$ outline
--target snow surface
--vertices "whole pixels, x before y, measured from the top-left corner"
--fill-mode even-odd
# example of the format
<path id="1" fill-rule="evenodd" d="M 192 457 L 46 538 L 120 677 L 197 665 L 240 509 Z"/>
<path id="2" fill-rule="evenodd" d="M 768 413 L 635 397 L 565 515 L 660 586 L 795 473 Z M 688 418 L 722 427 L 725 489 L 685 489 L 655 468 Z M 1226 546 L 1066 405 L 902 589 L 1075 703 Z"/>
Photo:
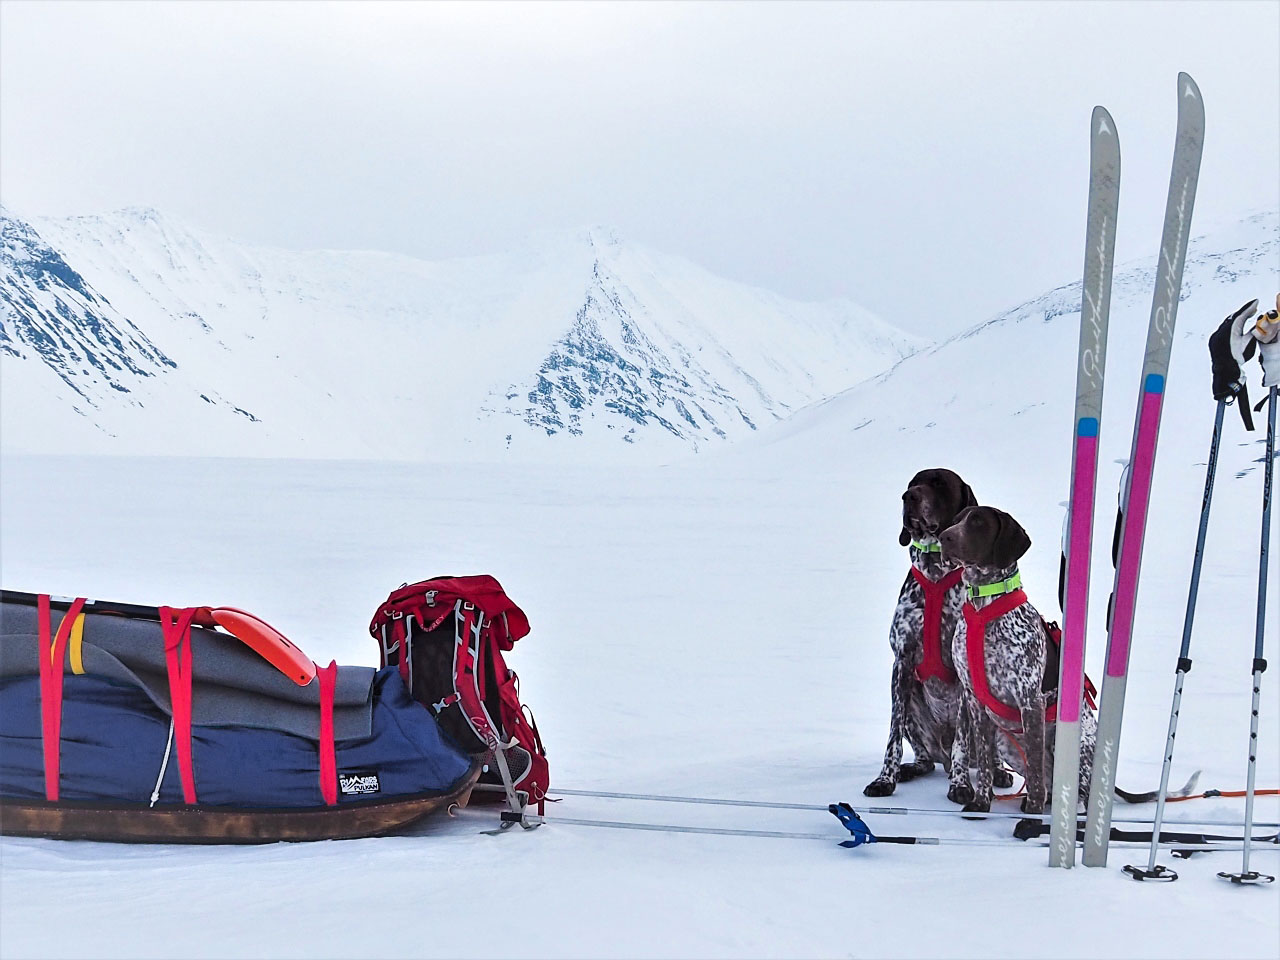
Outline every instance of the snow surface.
<path id="1" fill-rule="evenodd" d="M 1068 466 L 1078 290 L 1065 286 L 728 449 L 661 467 L 626 464 L 497 464 L 8 455 L 0 464 L 0 569 L 5 587 L 148 602 L 236 604 L 264 615 L 320 661 L 374 662 L 365 626 L 376 604 L 398 583 L 444 573 L 492 572 L 529 614 L 534 632 L 510 656 L 551 752 L 553 786 L 814 803 L 852 801 L 878 770 L 887 728 L 888 624 L 908 560 L 897 543 L 899 491 L 915 469 L 944 464 L 961 470 L 982 500 L 1011 510 L 1033 537 L 1022 571 L 1032 601 L 1052 619 Z M 1275 957 L 1280 951 L 1280 889 L 1231 887 L 1214 873 L 1239 867 L 1239 853 L 1215 853 L 1175 863 L 1183 879 L 1172 885 L 1131 883 L 1118 870 L 1146 853 L 1114 846 L 1108 869 L 1049 870 L 1044 847 L 838 847 L 839 825 L 826 813 L 688 807 L 568 797 L 548 812 L 570 816 L 830 833 L 829 842 L 655 834 L 548 825 L 530 833 L 484 837 L 473 820 L 433 820 L 406 837 L 250 848 L 138 847 L 7 839 L 0 843 L 0 954 L 7 956 L 924 956 Z M 1118 781 L 1129 789 L 1153 789 L 1158 779 L 1212 418 L 1205 337 L 1227 311 L 1280 288 L 1280 217 L 1268 213 L 1193 244 L 1169 382 L 1138 605 Z M 1176 781 L 1203 767 L 1202 787 L 1244 787 L 1257 566 L 1262 444 L 1229 410 L 1174 768 Z M 1150 293 L 1150 263 L 1117 271 L 1104 417 L 1088 672 L 1101 679 L 1102 613 L 1109 584 L 1107 504 L 1128 448 Z M 1008 835 L 1009 822 L 869 815 L 881 833 L 995 839 Z M 1280 787 L 1280 701 L 1274 668 L 1264 676 L 1258 784 Z M 938 774 L 899 787 L 894 804 L 945 807 L 945 780 Z M 1218 798 L 1170 806 L 1170 817 L 1240 818 L 1242 802 Z M 1272 562 L 1268 655 L 1280 659 L 1280 563 Z M 1276 849 L 1255 850 L 1256 868 L 1280 873 Z M 1280 821 L 1280 801 L 1259 798 L 1258 819 Z"/>

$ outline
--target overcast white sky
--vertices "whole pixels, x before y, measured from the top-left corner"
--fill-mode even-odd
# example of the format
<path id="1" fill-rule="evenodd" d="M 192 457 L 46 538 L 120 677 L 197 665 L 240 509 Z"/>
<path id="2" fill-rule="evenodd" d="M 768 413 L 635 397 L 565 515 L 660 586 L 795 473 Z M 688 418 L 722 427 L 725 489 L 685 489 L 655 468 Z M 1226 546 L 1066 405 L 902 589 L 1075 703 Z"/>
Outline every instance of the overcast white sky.
<path id="1" fill-rule="evenodd" d="M 93 213 L 128 205 L 149 205 L 199 228 L 277 246 L 386 249 L 429 258 L 496 251 L 533 230 L 607 223 L 627 238 L 689 258 L 721 274 L 799 298 L 848 297 L 915 331 L 945 334 L 1079 275 L 1082 266 L 1089 114 L 1095 103 L 1107 105 L 1117 121 L 1124 156 L 1117 257 L 1153 256 L 1158 245 L 1176 113 L 1175 73 L 1185 69 L 1199 81 L 1207 107 L 1206 145 L 1195 222 L 1200 229 L 1252 210 L 1280 208 L 1280 2 L 520 4 L 440 3 L 56 3 L 0 2 L 0 200 L 19 214 Z"/>

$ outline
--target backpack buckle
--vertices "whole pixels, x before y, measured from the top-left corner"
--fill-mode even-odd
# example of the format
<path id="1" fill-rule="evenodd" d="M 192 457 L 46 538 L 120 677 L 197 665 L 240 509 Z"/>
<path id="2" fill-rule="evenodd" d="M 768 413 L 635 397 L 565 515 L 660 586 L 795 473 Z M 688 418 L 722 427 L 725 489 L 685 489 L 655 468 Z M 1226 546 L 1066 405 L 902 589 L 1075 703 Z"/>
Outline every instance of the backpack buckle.
<path id="1" fill-rule="evenodd" d="M 441 713 L 446 708 L 459 701 L 461 696 L 455 692 L 432 704 L 432 708 L 437 715 Z"/>
<path id="2" fill-rule="evenodd" d="M 427 606 L 435 606 L 436 600 L 439 592 L 436 588 L 425 592 L 425 601 Z"/>

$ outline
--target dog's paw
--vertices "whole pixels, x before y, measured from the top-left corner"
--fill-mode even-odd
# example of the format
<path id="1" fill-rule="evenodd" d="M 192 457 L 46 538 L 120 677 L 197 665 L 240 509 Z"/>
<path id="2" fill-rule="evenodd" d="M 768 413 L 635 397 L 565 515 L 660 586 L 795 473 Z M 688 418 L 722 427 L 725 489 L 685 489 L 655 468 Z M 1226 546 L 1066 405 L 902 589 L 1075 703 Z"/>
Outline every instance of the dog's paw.
<path id="1" fill-rule="evenodd" d="M 963 812 L 974 813 L 986 813 L 990 811 L 990 800 L 981 800 L 975 799 L 967 803 L 963 808 Z"/>
<path id="2" fill-rule="evenodd" d="M 966 783 L 957 783 L 951 785 L 948 790 L 947 797 L 952 802 L 964 806 L 972 802 L 974 798 L 974 792 L 970 784 Z"/>
<path id="3" fill-rule="evenodd" d="M 1043 801 L 1037 800 L 1033 801 L 1031 797 L 1027 796 L 1022 799 L 1020 806 L 1021 812 L 1029 814 L 1041 814 L 1045 812 L 1045 805 Z"/>
<path id="4" fill-rule="evenodd" d="M 899 772 L 899 782 L 904 782 L 912 780 L 918 777 L 926 775 L 932 772 L 934 768 L 934 763 L 926 760 L 917 760 L 901 765 Z"/>
<path id="5" fill-rule="evenodd" d="M 896 787 L 895 781 L 884 777 L 880 777 L 870 783 L 864 788 L 863 792 L 865 796 L 874 797 L 880 797 L 892 795 Z"/>
<path id="6" fill-rule="evenodd" d="M 1014 780 L 1013 773 L 1002 767 L 997 767 L 993 772 L 992 782 L 994 787 L 1005 789 L 1012 787 Z"/>

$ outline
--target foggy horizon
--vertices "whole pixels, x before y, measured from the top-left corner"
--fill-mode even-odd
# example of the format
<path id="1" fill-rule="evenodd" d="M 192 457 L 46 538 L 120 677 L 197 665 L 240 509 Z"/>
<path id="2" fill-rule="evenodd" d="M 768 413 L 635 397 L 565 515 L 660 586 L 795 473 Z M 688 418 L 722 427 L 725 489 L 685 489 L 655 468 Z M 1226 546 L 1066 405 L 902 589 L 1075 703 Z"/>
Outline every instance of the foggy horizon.
<path id="1" fill-rule="evenodd" d="M 130 206 L 151 207 L 192 228 L 262 247 L 381 250 L 431 260 L 495 253 L 540 233 L 606 226 L 628 241 L 688 259 L 714 273 L 798 300 L 851 299 L 912 333 L 944 337 L 1079 276 L 1083 258 L 1089 114 L 1099 102 L 1115 116 L 1123 152 L 1117 263 L 1155 255 L 1174 139 L 1176 69 L 1195 76 L 1206 101 L 1207 130 L 1193 234 L 1259 210 L 1280 209 L 1280 97 L 1270 68 L 1247 47 L 1255 39 L 1269 52 L 1280 32 L 1280 5 L 1268 3 L 746 4 L 43 4 L 6 0 L 0 7 L 0 203 L 21 216 L 98 214 Z"/>

